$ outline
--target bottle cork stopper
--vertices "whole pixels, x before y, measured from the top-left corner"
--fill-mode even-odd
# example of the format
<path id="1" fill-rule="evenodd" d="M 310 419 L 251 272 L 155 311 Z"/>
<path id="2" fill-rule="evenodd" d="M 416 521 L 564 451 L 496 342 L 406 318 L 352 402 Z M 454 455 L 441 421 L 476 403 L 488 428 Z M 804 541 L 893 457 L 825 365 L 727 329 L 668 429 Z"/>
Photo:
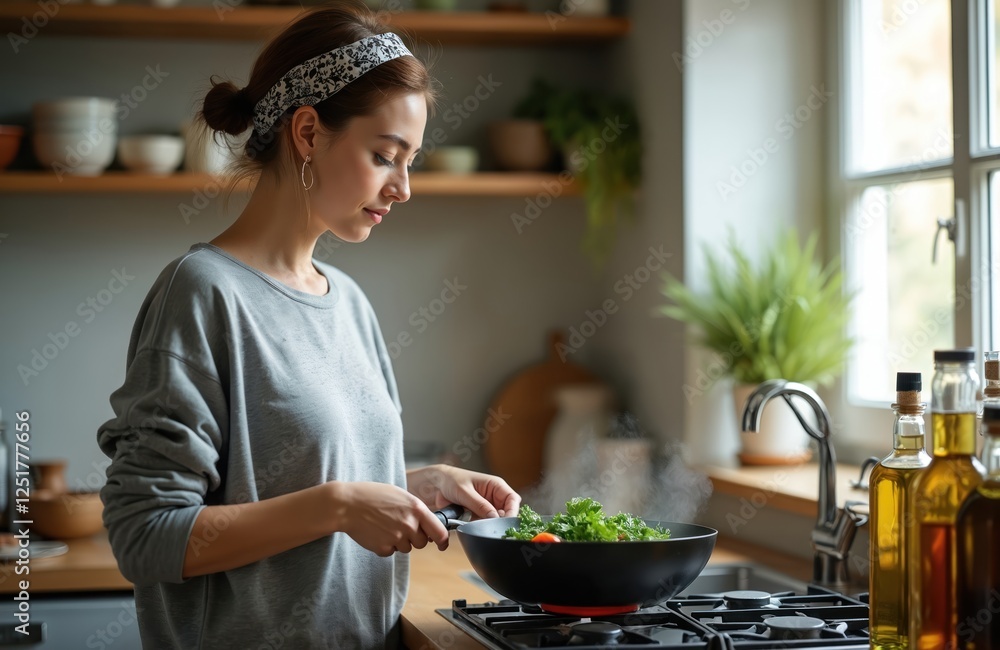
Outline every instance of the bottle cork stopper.
<path id="1" fill-rule="evenodd" d="M 985 378 L 988 380 L 1000 380 L 1000 360 L 989 360 L 985 362 Z"/>
<path id="2" fill-rule="evenodd" d="M 920 400 L 920 391 L 898 391 L 896 403 L 892 407 L 898 409 L 901 414 L 921 414 L 924 408 L 924 404 Z"/>

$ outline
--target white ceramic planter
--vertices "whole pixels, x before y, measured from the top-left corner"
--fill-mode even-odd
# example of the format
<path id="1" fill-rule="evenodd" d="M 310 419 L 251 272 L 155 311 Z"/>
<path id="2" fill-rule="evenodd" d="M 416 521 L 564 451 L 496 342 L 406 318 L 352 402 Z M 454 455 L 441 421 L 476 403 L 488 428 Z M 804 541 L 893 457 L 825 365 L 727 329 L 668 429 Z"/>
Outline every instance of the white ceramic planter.
<path id="1" fill-rule="evenodd" d="M 740 437 L 742 445 L 739 456 L 743 464 L 756 465 L 789 465 L 804 462 L 812 456 L 808 446 L 810 439 L 785 401 L 779 398 L 771 400 L 765 405 L 758 432 L 740 431 Z M 744 404 L 757 385 L 736 384 L 733 389 L 734 402 L 737 422 L 740 429 Z M 799 407 L 800 412 L 807 416 L 812 424 L 813 416 L 810 409 Z"/>

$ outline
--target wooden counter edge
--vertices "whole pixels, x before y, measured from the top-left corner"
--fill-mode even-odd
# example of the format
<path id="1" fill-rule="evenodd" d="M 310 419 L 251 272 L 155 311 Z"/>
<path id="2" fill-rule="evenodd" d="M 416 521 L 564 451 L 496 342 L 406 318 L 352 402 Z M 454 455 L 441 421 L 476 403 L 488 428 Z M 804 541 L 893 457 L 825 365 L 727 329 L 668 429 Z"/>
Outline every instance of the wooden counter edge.
<path id="1" fill-rule="evenodd" d="M 710 478 L 716 493 L 747 499 L 755 505 L 754 500 L 761 501 L 772 507 L 798 515 L 815 517 L 817 513 L 817 496 L 819 491 L 818 466 L 815 462 L 800 465 L 767 467 L 761 466 L 732 466 L 705 465 L 698 468 Z M 850 482 L 859 478 L 860 466 L 840 462 L 836 467 L 836 485 L 838 506 L 842 508 L 846 501 L 868 501 L 867 489 L 859 490 L 852 487 Z"/>
<path id="2" fill-rule="evenodd" d="M 30 593 L 107 591 L 125 590 L 132 591 L 133 585 L 120 572 L 105 531 L 90 537 L 65 541 L 69 549 L 62 555 L 48 558 L 30 559 L 28 575 L 15 573 L 17 565 L 13 562 L 0 562 L 0 594 L 18 593 L 21 580 L 28 580 Z"/>

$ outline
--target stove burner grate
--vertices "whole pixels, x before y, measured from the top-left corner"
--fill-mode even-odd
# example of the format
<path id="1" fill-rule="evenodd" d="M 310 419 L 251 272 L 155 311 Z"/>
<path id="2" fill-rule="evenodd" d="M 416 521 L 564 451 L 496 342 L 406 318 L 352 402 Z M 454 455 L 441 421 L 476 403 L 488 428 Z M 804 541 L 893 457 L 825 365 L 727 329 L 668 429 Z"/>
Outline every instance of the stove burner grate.
<path id="1" fill-rule="evenodd" d="M 436 610 L 475 639 L 494 650 L 524 650 L 537 647 L 571 647 L 586 650 L 604 648 L 659 648 L 665 650 L 760 650 L 776 648 L 848 648 L 860 650 L 868 648 L 868 609 L 865 603 L 824 589 L 810 587 L 808 594 L 796 595 L 790 592 L 775 594 L 749 591 L 708 594 L 670 600 L 662 606 L 648 607 L 632 613 L 590 617 L 547 613 L 536 606 L 520 605 L 510 600 L 471 606 L 463 600 L 454 601 L 452 610 Z"/>

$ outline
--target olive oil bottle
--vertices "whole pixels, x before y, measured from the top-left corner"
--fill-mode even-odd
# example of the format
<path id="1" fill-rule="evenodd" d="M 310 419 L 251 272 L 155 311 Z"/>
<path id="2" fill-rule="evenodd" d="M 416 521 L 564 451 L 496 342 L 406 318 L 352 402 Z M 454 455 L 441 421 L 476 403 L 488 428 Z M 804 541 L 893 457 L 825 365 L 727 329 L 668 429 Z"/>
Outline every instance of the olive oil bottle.
<path id="1" fill-rule="evenodd" d="M 988 403 L 984 408 L 982 419 L 982 432 L 986 439 L 982 457 L 988 476 L 967 498 L 958 515 L 957 531 L 958 547 L 958 647 L 964 650 L 993 650 L 1000 647 L 1000 557 L 996 554 L 1000 548 L 1000 404 Z"/>
<path id="2" fill-rule="evenodd" d="M 981 434 L 977 443 L 979 457 L 983 459 L 982 452 L 984 441 L 984 430 L 981 425 L 983 410 L 988 404 L 1000 404 L 1000 351 L 986 351 L 984 355 L 984 370 L 985 386 L 983 390 L 983 398 L 979 410 L 977 425 L 977 431 Z"/>
<path id="3" fill-rule="evenodd" d="M 870 645 L 873 650 L 904 650 L 909 648 L 910 603 L 908 537 L 911 526 L 907 518 L 914 479 L 932 461 L 924 448 L 924 411 L 926 405 L 920 401 L 921 374 L 899 372 L 896 377 L 897 400 L 892 406 L 896 416 L 893 428 L 893 451 L 873 468 L 869 481 L 870 529 L 872 537 L 870 545 Z"/>
<path id="4" fill-rule="evenodd" d="M 983 481 L 983 467 L 975 457 L 979 380 L 975 367 L 975 352 L 971 349 L 935 351 L 935 373 L 932 384 L 932 426 L 933 460 L 914 480 L 910 535 L 911 647 L 921 650 L 939 650 L 957 647 L 957 543 L 956 524 L 959 511 L 967 497 Z"/>

